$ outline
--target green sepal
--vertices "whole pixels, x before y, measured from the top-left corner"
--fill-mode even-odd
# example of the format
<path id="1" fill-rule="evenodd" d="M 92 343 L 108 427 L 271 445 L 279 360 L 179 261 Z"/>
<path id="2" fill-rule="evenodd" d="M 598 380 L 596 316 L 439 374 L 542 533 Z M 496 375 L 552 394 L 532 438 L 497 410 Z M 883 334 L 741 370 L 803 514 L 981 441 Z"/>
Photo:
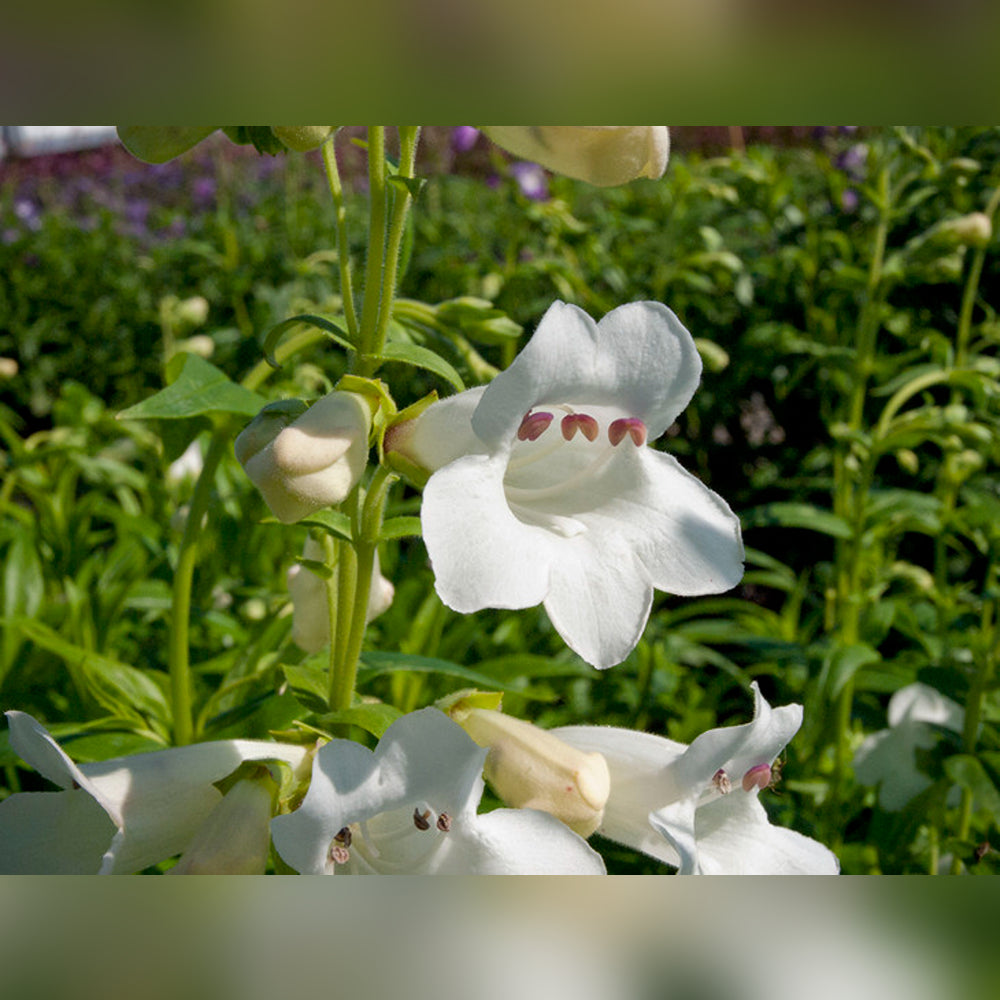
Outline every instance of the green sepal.
<path id="1" fill-rule="evenodd" d="M 286 151 L 286 147 L 271 130 L 269 125 L 239 125 L 237 126 L 223 126 L 223 131 L 232 142 L 241 145 L 252 144 L 259 153 L 269 155 L 275 155 Z"/>
<path id="2" fill-rule="evenodd" d="M 498 711 L 502 711 L 502 693 L 494 691 L 484 691 L 474 688 L 465 688 L 445 696 L 434 703 L 436 707 L 453 718 L 460 717 L 472 709 L 484 709 Z"/>
<path id="3" fill-rule="evenodd" d="M 386 178 L 388 184 L 410 194 L 415 200 L 426 183 L 426 179 L 421 177 L 405 177 L 395 174 Z"/>
<path id="4" fill-rule="evenodd" d="M 213 783 L 214 787 L 224 796 L 238 783 L 245 780 L 255 781 L 268 780 L 272 783 L 276 792 L 284 784 L 291 781 L 292 769 L 284 760 L 273 759 L 244 760 L 235 770 L 225 777 Z"/>
<path id="5" fill-rule="evenodd" d="M 396 456 L 391 453 L 387 456 L 384 445 L 385 435 L 391 427 L 416 418 L 440 398 L 435 390 L 400 411 L 394 410 L 379 429 L 376 443 L 380 462 L 389 465 L 393 470 L 398 472 L 410 481 L 422 486 L 428 477 L 428 473 L 406 460 L 398 465 L 395 461 Z M 407 467 L 413 470 L 414 474 L 408 471 Z"/>
<path id="6" fill-rule="evenodd" d="M 353 537 L 351 522 L 350 518 L 342 512 L 328 508 L 320 510 L 296 522 L 300 525 L 321 530 L 327 533 L 352 541 Z M 277 519 L 267 518 L 264 523 L 278 523 Z"/>
<path id="7" fill-rule="evenodd" d="M 298 558 L 296 563 L 311 572 L 318 577 L 324 580 L 328 580 L 332 578 L 334 570 L 332 567 L 321 561 L 304 558 Z"/>
<path id="8" fill-rule="evenodd" d="M 417 489 L 423 489 L 430 477 L 430 471 L 406 458 L 397 452 L 391 452 L 383 458 L 383 463 Z"/>
<path id="9" fill-rule="evenodd" d="M 380 540 L 398 539 L 405 537 L 422 537 L 421 519 L 416 516 L 399 516 L 384 520 L 379 536 Z"/>

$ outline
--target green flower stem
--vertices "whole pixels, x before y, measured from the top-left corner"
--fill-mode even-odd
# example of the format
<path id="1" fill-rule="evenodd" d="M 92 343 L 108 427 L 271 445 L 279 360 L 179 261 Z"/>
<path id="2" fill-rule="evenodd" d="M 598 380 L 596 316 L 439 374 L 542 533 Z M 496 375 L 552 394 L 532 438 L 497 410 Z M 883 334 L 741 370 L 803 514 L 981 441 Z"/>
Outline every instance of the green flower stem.
<path id="1" fill-rule="evenodd" d="M 323 145 L 322 150 L 329 187 L 334 204 L 335 212 L 334 216 L 343 307 L 349 334 L 353 343 L 358 343 L 358 321 L 354 303 L 352 278 L 343 189 L 336 159 L 335 136 L 331 136 Z"/>
<path id="2" fill-rule="evenodd" d="M 845 648 L 859 642 L 862 599 L 861 563 L 864 555 L 861 543 L 868 492 L 874 470 L 875 455 L 867 456 L 861 476 L 848 463 L 854 437 L 864 428 L 864 409 L 869 379 L 874 367 L 879 326 L 880 292 L 891 211 L 888 168 L 883 168 L 878 179 L 878 199 L 879 217 L 863 305 L 857 331 L 856 358 L 852 388 L 848 403 L 848 436 L 836 451 L 834 512 L 852 525 L 852 537 L 837 542 L 837 618 L 835 623 L 838 644 Z M 838 811 L 850 759 L 850 727 L 855 687 L 853 675 L 844 684 L 838 695 L 834 712 L 834 759 L 829 801 L 831 816 Z"/>
<path id="3" fill-rule="evenodd" d="M 974 678 L 965 704 L 965 716 L 962 735 L 963 753 L 970 755 L 975 753 L 986 694 L 992 683 L 999 651 L 996 633 L 995 606 L 997 601 L 985 601 L 981 616 L 980 635 L 983 640 Z M 957 835 L 959 842 L 967 840 L 970 834 L 973 804 L 973 792 L 968 788 L 963 788 L 960 802 Z M 956 850 L 951 869 L 952 874 L 961 874 L 962 862 Z M 988 578 L 992 575 L 992 563 Z"/>
<path id="4" fill-rule="evenodd" d="M 329 653 L 329 672 L 331 679 L 334 675 L 336 668 L 336 645 L 335 638 L 338 634 L 339 620 L 339 576 L 340 568 L 339 561 L 341 550 L 346 546 L 328 534 L 324 534 L 323 540 L 324 560 L 332 574 L 324 581 L 330 640 Z"/>
<path id="5" fill-rule="evenodd" d="M 408 188 L 401 185 L 394 188 L 392 194 L 392 211 L 389 223 L 379 309 L 373 341 L 373 353 L 379 353 L 385 344 L 396 288 L 401 249 L 406 230 L 407 218 L 412 201 L 412 196 Z M 415 163 L 420 130 L 418 126 L 399 126 L 400 159 L 397 177 L 404 180 L 413 180 L 415 176 Z"/>
<path id="6" fill-rule="evenodd" d="M 361 320 L 358 343 L 357 375 L 371 378 L 377 367 L 375 340 L 383 288 L 385 259 L 387 215 L 387 196 L 385 150 L 385 126 L 369 126 L 368 131 L 368 163 L 370 214 L 369 239 Z"/>
<path id="7" fill-rule="evenodd" d="M 976 249 L 964 290 L 956 339 L 955 366 L 960 368 L 966 366 L 971 332 L 972 314 L 988 247 L 984 246 Z M 1000 186 L 993 193 L 984 211 L 992 224 L 993 218 L 1000 204 Z"/>
<path id="8" fill-rule="evenodd" d="M 191 743 L 194 738 L 189 649 L 191 594 L 198 542 L 201 534 L 201 523 L 209 504 L 216 470 L 230 443 L 231 431 L 227 424 L 214 429 L 207 454 L 190 503 L 173 580 L 171 626 L 168 647 L 168 655 L 174 743 L 179 746 Z"/>
<path id="9" fill-rule="evenodd" d="M 353 577 L 350 597 L 344 590 L 340 596 L 343 606 L 351 609 L 350 615 L 338 622 L 336 661 L 332 661 L 329 706 L 332 712 L 345 710 L 353 704 L 358 665 L 367 623 L 367 612 L 374 571 L 375 554 L 389 488 L 394 480 L 394 474 L 383 465 L 376 469 L 363 502 L 356 496 L 352 518 L 354 539 L 353 552 Z M 346 553 L 341 556 L 341 566 L 347 557 Z"/>

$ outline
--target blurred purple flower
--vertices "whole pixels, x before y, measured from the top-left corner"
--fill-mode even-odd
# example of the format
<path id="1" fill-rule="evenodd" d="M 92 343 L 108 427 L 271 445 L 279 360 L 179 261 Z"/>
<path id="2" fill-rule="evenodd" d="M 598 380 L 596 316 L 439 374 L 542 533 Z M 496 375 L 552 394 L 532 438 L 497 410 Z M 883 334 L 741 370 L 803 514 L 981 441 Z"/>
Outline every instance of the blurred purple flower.
<path id="1" fill-rule="evenodd" d="M 510 171 L 524 196 L 531 200 L 542 201 L 548 199 L 548 180 L 544 169 L 537 164 L 525 161 L 519 161 L 511 164 Z"/>
<path id="2" fill-rule="evenodd" d="M 215 179 L 210 176 L 200 176 L 194 182 L 192 186 L 192 194 L 194 202 L 200 207 L 205 207 L 212 203 L 215 197 L 217 185 Z"/>
<path id="3" fill-rule="evenodd" d="M 841 207 L 844 212 L 851 213 L 855 211 L 859 204 L 859 195 L 854 189 L 848 188 L 843 191 L 841 195 Z"/>
<path id="4" fill-rule="evenodd" d="M 472 126 L 457 126 L 452 129 L 451 143 L 453 150 L 458 153 L 467 152 L 473 148 L 478 140 L 479 136 L 479 130 Z"/>
<path id="5" fill-rule="evenodd" d="M 837 156 L 834 162 L 835 167 L 845 173 L 854 180 L 863 180 L 866 175 L 866 169 L 868 153 L 868 145 L 859 143 L 852 146 Z"/>
<path id="6" fill-rule="evenodd" d="M 14 203 L 13 208 L 14 214 L 19 221 L 28 229 L 32 231 L 36 231 L 41 228 L 40 212 L 38 207 L 35 203 L 28 199 L 17 199 Z"/>
<path id="7" fill-rule="evenodd" d="M 147 199 L 131 199 L 126 202 L 124 214 L 130 226 L 142 229 L 146 227 L 151 207 Z"/>

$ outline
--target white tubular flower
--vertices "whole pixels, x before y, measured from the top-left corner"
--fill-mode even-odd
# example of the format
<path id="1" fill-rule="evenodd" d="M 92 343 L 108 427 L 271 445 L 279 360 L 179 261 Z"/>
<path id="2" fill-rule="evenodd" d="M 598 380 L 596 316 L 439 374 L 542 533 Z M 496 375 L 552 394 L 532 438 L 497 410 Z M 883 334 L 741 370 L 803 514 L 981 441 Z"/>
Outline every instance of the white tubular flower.
<path id="1" fill-rule="evenodd" d="M 609 727 L 572 726 L 551 730 L 560 739 L 583 750 L 600 752 L 608 762 L 612 785 L 599 833 L 678 868 L 681 874 L 835 874 L 840 870 L 835 856 L 824 846 L 796 832 L 771 825 L 757 794 L 772 782 L 775 759 L 802 723 L 802 706 L 792 705 L 771 709 L 754 682 L 755 714 L 752 723 L 707 731 L 688 746 L 651 734 Z"/>
<path id="2" fill-rule="evenodd" d="M 670 145 L 667 126 L 482 126 L 482 130 L 493 142 L 517 156 L 537 163 L 556 173 L 601 186 L 620 185 L 640 177 L 657 178 L 662 176 L 668 164 Z"/>
<path id="3" fill-rule="evenodd" d="M 472 708 L 453 712 L 452 716 L 479 745 L 489 749 L 483 773 L 496 793 L 506 804 L 514 807 L 537 809 L 555 816 L 581 836 L 588 837 L 599 827 L 610 790 L 610 778 L 607 764 L 601 754 L 584 752 L 529 722 L 490 709 Z"/>
<path id="4" fill-rule="evenodd" d="M 306 874 L 604 874 L 603 861 L 586 843 L 554 817 L 533 810 L 499 809 L 480 816 L 476 812 L 483 788 L 482 770 L 486 751 L 475 744 L 458 725 L 437 709 L 427 708 L 400 718 L 387 730 L 374 752 L 349 740 L 336 739 L 318 750 L 308 793 L 299 809 L 271 820 L 274 848 L 294 870 Z"/>
<path id="5" fill-rule="evenodd" d="M 888 707 L 889 728 L 872 734 L 865 739 L 856 752 L 853 763 L 857 780 L 865 785 L 878 785 L 878 804 L 884 811 L 897 811 L 933 784 L 932 779 L 917 769 L 917 750 L 929 751 L 945 737 L 945 730 L 960 734 L 963 730 L 965 714 L 961 705 L 925 684 L 913 683 L 896 691 L 890 699 Z"/>
<path id="6" fill-rule="evenodd" d="M 76 766 L 41 724 L 23 712 L 7 711 L 11 746 L 20 757 L 64 791 L 16 793 L 0 803 L 0 874 L 132 874 L 182 852 L 223 796 L 212 784 L 228 776 L 245 760 L 282 759 L 304 775 L 308 774 L 310 755 L 308 748 L 254 740 L 232 740 L 204 743 Z"/>
<path id="7" fill-rule="evenodd" d="M 302 412 L 296 401 L 282 401 L 264 408 L 235 440 L 236 456 L 276 517 L 284 523 L 293 523 L 320 509 L 343 501 L 362 476 L 368 459 L 368 437 L 372 415 L 371 402 L 361 394 L 333 391 Z"/>
<path id="8" fill-rule="evenodd" d="M 294 564 L 287 572 L 287 583 L 293 606 L 292 641 L 307 653 L 316 653 L 330 641 L 330 626 L 325 582 L 308 568 L 300 564 Z M 394 586 L 381 574 L 378 557 L 376 552 L 366 617 L 366 624 L 388 609 L 394 597 Z M 318 561 L 324 558 L 322 547 L 311 537 L 306 541 L 303 553 L 304 558 Z"/>
<path id="9" fill-rule="evenodd" d="M 700 380 L 701 360 L 691 336 L 671 311 L 657 302 L 639 302 L 617 308 L 597 323 L 574 305 L 556 302 L 546 313 L 531 340 L 510 367 L 489 384 L 434 403 L 418 417 L 390 429 L 385 446 L 433 473 L 425 488 L 421 512 L 423 532 L 440 597 L 450 608 L 466 614 L 488 607 L 514 609 L 543 604 L 557 632 L 584 660 L 602 669 L 622 661 L 637 644 L 652 606 L 653 588 L 684 596 L 718 593 L 736 586 L 744 570 L 739 521 L 725 502 L 666 454 L 646 445 L 665 432 L 689 402 Z"/>

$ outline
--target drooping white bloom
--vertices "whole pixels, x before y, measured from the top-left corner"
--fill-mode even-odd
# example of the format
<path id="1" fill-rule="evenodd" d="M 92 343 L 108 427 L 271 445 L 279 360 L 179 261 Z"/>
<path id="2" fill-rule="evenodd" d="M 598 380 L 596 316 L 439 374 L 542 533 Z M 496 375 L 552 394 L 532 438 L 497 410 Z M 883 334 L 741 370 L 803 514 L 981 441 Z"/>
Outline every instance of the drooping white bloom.
<path id="1" fill-rule="evenodd" d="M 602 859 L 580 838 L 549 814 L 525 809 L 499 809 L 480 816 L 476 812 L 483 788 L 482 771 L 486 753 L 443 713 L 430 707 L 404 716 L 389 726 L 374 752 L 352 741 L 339 739 L 326 744 L 317 753 L 309 790 L 299 809 L 271 820 L 275 849 L 290 866 L 302 874 L 603 874 Z"/>
<path id="2" fill-rule="evenodd" d="M 292 640 L 307 653 L 316 653 L 330 641 L 330 623 L 327 601 L 326 587 L 324 581 L 307 567 L 297 563 L 288 570 L 287 583 L 293 606 Z M 378 557 L 376 552 L 365 622 L 371 622 L 391 605 L 395 592 L 392 583 L 381 574 Z M 305 544 L 302 557 L 311 560 L 323 560 L 323 551 L 319 543 L 310 537 Z"/>
<path id="3" fill-rule="evenodd" d="M 881 808 L 888 811 L 899 810 L 934 782 L 917 768 L 917 750 L 930 751 L 944 736 L 943 729 L 961 734 L 964 723 L 964 710 L 960 705 L 933 688 L 921 683 L 913 683 L 896 691 L 890 699 L 888 707 L 889 728 L 872 734 L 865 739 L 856 752 L 853 763 L 857 779 L 864 785 L 879 785 L 878 801 Z"/>
<path id="4" fill-rule="evenodd" d="M 245 760 L 280 759 L 307 775 L 311 751 L 303 747 L 253 740 L 232 740 L 209 742 L 77 766 L 41 724 L 23 712 L 7 711 L 11 746 L 20 757 L 64 791 L 16 793 L 0 803 L 0 874 L 129 874 L 181 853 L 223 796 L 212 784 L 228 776 Z"/>
<path id="5" fill-rule="evenodd" d="M 600 186 L 619 185 L 640 177 L 657 178 L 662 176 L 668 164 L 670 145 L 667 126 L 482 126 L 482 130 L 493 142 L 520 157 L 537 163 L 555 172 Z"/>
<path id="6" fill-rule="evenodd" d="M 839 869 L 835 856 L 821 844 L 796 832 L 771 825 L 757 795 L 771 784 L 775 759 L 802 723 L 802 706 L 786 705 L 772 710 L 754 682 L 755 716 L 748 724 L 711 730 L 696 738 L 689 746 L 647 733 L 609 727 L 571 726 L 551 730 L 561 739 L 581 749 L 602 753 L 608 763 L 612 784 L 599 833 L 679 868 L 680 874 L 836 874 Z"/>
<path id="7" fill-rule="evenodd" d="M 342 502 L 361 478 L 368 460 L 368 436 L 372 415 L 371 404 L 367 396 L 334 390 L 303 411 L 299 401 L 283 401 L 267 406 L 238 436 L 235 443 L 236 456 L 276 517 L 284 523 L 296 522 L 322 508 Z"/>
<path id="8" fill-rule="evenodd" d="M 535 334 L 511 366 L 488 385 L 434 403 L 416 419 L 391 428 L 386 447 L 432 473 L 424 492 L 421 517 L 438 593 L 448 606 L 465 614 L 485 608 L 526 608 L 542 602 L 559 635 L 586 661 L 602 669 L 622 661 L 637 643 L 650 613 L 654 588 L 685 596 L 722 592 L 735 586 L 744 571 L 739 521 L 725 502 L 669 456 L 646 445 L 664 433 L 691 399 L 700 379 L 701 361 L 692 337 L 669 308 L 649 301 L 616 308 L 597 323 L 576 306 L 557 301 L 545 314 Z"/>

